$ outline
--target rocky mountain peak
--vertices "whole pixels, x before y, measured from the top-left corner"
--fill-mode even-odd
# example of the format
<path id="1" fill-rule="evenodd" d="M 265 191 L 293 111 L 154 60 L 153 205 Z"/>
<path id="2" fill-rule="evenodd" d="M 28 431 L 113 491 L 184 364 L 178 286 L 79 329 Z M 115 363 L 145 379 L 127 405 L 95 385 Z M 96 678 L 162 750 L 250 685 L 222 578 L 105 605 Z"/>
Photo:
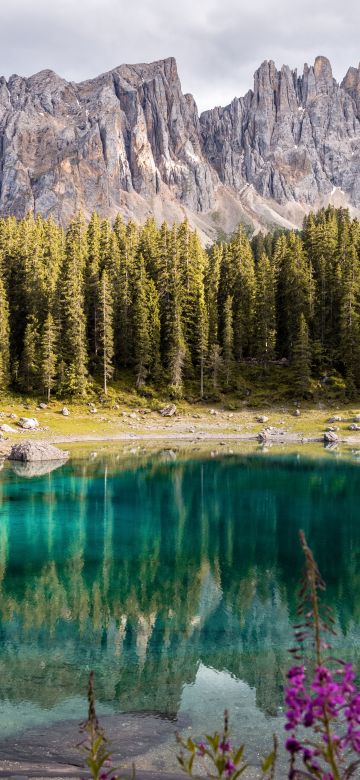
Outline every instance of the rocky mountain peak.
<path id="1" fill-rule="evenodd" d="M 263 62 L 255 73 L 253 89 L 224 108 L 218 107 L 199 116 L 193 95 L 183 95 L 175 59 L 171 57 L 151 63 L 119 66 L 95 78 L 76 84 L 65 80 L 49 69 L 26 78 L 16 75 L 0 80 L 0 213 L 21 216 L 30 209 L 66 223 L 79 207 L 89 214 L 94 209 L 111 217 L 120 210 L 126 218 L 143 219 L 154 213 L 158 219 L 179 220 L 185 215 L 206 234 L 214 236 L 219 228 L 231 230 L 238 221 L 246 221 L 258 227 L 276 223 L 288 226 L 300 223 L 306 210 L 330 201 L 360 209 L 360 68 L 349 68 L 341 86 L 334 80 L 329 59 L 320 55 L 311 66 L 305 64 L 302 76 L 284 64 L 279 71 L 272 60 Z"/>
<path id="2" fill-rule="evenodd" d="M 358 68 L 352 67 L 349 68 L 346 75 L 343 80 L 341 84 L 341 88 L 350 95 L 356 105 L 358 118 L 360 118 L 360 62 Z"/>
<path id="3" fill-rule="evenodd" d="M 317 56 L 315 60 L 314 67 L 314 73 L 316 81 L 328 86 L 333 87 L 333 79 L 332 68 L 330 62 L 327 57 L 321 56 Z"/>

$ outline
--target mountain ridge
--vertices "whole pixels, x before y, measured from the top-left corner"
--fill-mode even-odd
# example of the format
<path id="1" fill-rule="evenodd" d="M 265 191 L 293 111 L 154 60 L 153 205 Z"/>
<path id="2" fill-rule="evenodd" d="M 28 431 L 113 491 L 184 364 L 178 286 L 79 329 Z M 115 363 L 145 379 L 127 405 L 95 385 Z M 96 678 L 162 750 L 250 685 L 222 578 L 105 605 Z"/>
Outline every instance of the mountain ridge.
<path id="1" fill-rule="evenodd" d="M 230 233 L 240 221 L 257 230 L 275 226 L 298 227 L 307 211 L 329 204 L 348 206 L 354 216 L 360 213 L 360 68 L 350 67 L 340 85 L 333 77 L 329 59 L 319 55 L 312 66 L 305 65 L 301 75 L 284 64 L 279 71 L 271 60 L 263 62 L 254 74 L 254 88 L 227 105 L 199 113 L 193 95 L 183 93 L 174 57 L 147 64 L 121 65 L 97 77 L 79 83 L 69 82 L 47 69 L 26 78 L 15 75 L 0 79 L 0 214 L 22 217 L 29 209 L 65 224 L 79 208 L 88 216 L 94 210 L 111 218 L 117 213 L 141 221 L 153 214 L 158 221 L 179 221 L 186 216 L 207 241 L 216 238 L 219 232 Z"/>

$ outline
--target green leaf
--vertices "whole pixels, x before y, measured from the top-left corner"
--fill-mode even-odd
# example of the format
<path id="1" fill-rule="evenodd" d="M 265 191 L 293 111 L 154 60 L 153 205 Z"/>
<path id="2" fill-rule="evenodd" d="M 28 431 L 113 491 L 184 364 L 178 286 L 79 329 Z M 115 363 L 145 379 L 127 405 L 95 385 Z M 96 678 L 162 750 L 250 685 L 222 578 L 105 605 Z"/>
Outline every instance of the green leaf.
<path id="1" fill-rule="evenodd" d="M 236 765 L 239 763 L 243 755 L 244 751 L 244 745 L 241 745 L 238 749 L 233 755 L 233 760 Z"/>
<path id="2" fill-rule="evenodd" d="M 275 758 L 275 754 L 273 750 L 262 762 L 261 767 L 264 774 L 273 766 Z"/>
<path id="3" fill-rule="evenodd" d="M 232 780 L 236 780 L 236 778 L 240 776 L 245 770 L 248 766 L 248 764 L 244 764 L 243 767 L 242 767 L 238 770 L 232 775 Z"/>

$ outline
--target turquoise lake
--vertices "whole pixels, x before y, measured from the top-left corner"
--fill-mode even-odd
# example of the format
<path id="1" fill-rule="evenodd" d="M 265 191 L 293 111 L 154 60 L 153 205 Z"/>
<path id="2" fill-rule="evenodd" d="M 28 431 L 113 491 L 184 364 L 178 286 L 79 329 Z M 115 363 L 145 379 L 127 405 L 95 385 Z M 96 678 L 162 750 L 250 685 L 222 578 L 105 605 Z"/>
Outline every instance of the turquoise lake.
<path id="1" fill-rule="evenodd" d="M 197 733 L 219 726 L 225 705 L 230 710 L 233 727 L 255 748 L 267 743 L 270 733 L 281 725 L 283 685 L 296 605 L 295 593 L 302 566 L 297 532 L 303 528 L 327 583 L 326 600 L 334 609 L 338 635 L 335 642 L 338 652 L 360 659 L 360 463 L 339 459 L 263 455 L 181 458 L 170 451 L 148 457 L 120 459 L 114 455 L 72 461 L 46 475 L 28 477 L 6 465 L 0 475 L 0 734 L 10 736 L 31 727 L 85 715 L 88 670 L 94 669 L 100 714 L 126 711 L 157 714 L 174 720 L 183 715 Z"/>

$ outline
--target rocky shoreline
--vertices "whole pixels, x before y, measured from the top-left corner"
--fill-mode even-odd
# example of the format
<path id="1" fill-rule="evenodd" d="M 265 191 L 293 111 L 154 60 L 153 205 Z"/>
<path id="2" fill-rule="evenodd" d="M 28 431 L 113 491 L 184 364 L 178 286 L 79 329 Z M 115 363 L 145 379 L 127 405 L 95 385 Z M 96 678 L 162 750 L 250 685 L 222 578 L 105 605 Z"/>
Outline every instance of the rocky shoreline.
<path id="1" fill-rule="evenodd" d="M 175 736 L 177 731 L 187 731 L 190 727 L 187 718 L 168 717 L 162 714 L 123 713 L 101 717 L 101 725 L 114 748 L 113 758 L 114 766 L 121 767 L 121 776 L 125 779 L 130 776 L 135 764 L 137 780 L 180 780 L 186 776 L 179 770 L 176 757 L 177 749 Z M 40 780 L 74 778 L 79 779 L 88 776 L 84 770 L 79 745 L 81 738 L 78 721 L 65 721 L 42 728 L 27 729 L 23 734 L 0 741 L 0 779 L 13 780 Z M 257 780 L 259 773 L 256 767 L 250 766 L 244 776 L 244 780 Z"/>

